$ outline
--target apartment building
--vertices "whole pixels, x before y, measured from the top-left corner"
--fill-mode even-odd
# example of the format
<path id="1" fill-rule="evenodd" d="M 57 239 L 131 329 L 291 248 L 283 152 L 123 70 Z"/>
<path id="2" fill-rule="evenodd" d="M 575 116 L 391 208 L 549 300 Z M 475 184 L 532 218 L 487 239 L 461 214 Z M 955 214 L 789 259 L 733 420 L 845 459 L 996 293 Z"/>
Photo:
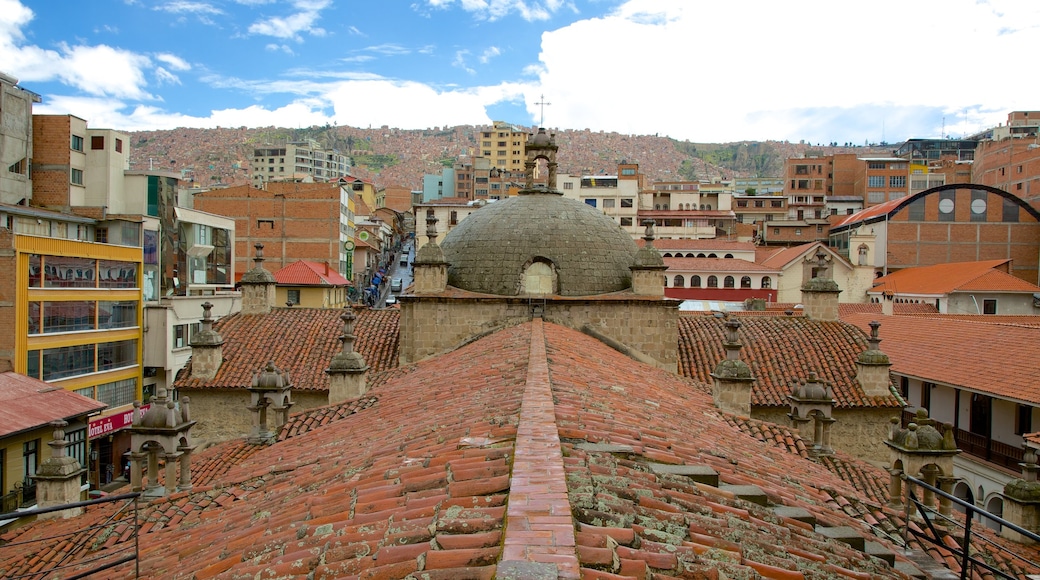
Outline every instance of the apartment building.
<path id="1" fill-rule="evenodd" d="M 352 187 L 344 183 L 267 182 L 260 188 L 241 186 L 211 190 L 193 195 L 193 205 L 196 210 L 229 218 L 234 222 L 234 282 L 253 267 L 254 247 L 257 242 L 264 245 L 263 254 L 267 267 L 273 271 L 300 260 L 334 264 L 338 273 L 351 280 L 349 268 L 353 258 L 348 256 L 347 242 L 355 239 L 355 195 Z"/>
<path id="2" fill-rule="evenodd" d="M 130 437 L 124 431 L 133 402 L 146 396 L 142 388 L 143 309 L 141 282 L 143 262 L 141 222 L 103 222 L 91 218 L 18 205 L 0 205 L 0 270 L 9 273 L 2 277 L 0 294 L 11 298 L 0 306 L 0 367 L 104 403 L 108 407 L 103 414 L 91 420 L 84 435 L 91 453 L 90 481 L 93 486 L 106 483 L 113 472 L 117 474 L 120 456 Z M 96 241 L 101 222 L 107 231 L 106 241 Z"/>
<path id="3" fill-rule="evenodd" d="M 1035 207 L 1040 207 L 1040 112 L 1032 111 L 1017 111 L 1009 114 L 1007 124 L 990 130 L 984 139 L 979 142 L 971 169 L 971 181 L 1003 189 L 1025 200 Z"/>
<path id="4" fill-rule="evenodd" d="M 253 186 L 259 188 L 266 182 L 280 181 L 328 182 L 347 175 L 350 167 L 350 158 L 337 150 L 326 148 L 313 139 L 303 141 L 289 142 L 283 146 L 255 148 L 251 165 Z"/>
<path id="5" fill-rule="evenodd" d="M 896 199 L 864 209 L 833 224 L 829 236 L 829 245 L 847 258 L 858 254 L 861 244 L 854 239 L 866 232 L 873 232 L 877 240 L 877 249 L 866 258 L 880 272 L 886 273 L 913 266 L 927 266 L 943 263 L 1001 259 L 1012 259 L 1012 275 L 1035 285 L 1038 281 L 1040 258 L 1040 213 L 1021 198 L 1001 189 L 979 184 L 948 184 L 910 197 Z"/>
<path id="6" fill-rule="evenodd" d="M 40 96 L 17 85 L 19 80 L 0 71 L 0 118 L 4 119 L 0 126 L 0 203 L 17 204 L 32 198 L 32 183 L 30 171 L 30 164 L 32 157 L 32 104 L 40 101 Z"/>
<path id="7" fill-rule="evenodd" d="M 491 167 L 506 171 L 523 172 L 524 168 L 526 145 L 528 134 L 525 129 L 503 121 L 494 121 L 492 127 L 486 128 L 479 132 L 479 152 L 480 156 L 490 160 Z"/>

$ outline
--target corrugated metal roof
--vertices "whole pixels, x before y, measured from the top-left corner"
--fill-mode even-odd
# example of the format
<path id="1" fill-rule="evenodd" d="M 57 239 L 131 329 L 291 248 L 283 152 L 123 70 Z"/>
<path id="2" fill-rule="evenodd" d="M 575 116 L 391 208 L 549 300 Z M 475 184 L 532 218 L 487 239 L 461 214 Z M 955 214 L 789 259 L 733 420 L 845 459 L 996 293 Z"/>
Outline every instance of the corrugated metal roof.
<path id="1" fill-rule="evenodd" d="M 105 403 L 91 399 L 48 383 L 13 372 L 0 373 L 0 438 L 46 425 L 51 421 L 66 419 L 98 411 L 107 407 Z"/>

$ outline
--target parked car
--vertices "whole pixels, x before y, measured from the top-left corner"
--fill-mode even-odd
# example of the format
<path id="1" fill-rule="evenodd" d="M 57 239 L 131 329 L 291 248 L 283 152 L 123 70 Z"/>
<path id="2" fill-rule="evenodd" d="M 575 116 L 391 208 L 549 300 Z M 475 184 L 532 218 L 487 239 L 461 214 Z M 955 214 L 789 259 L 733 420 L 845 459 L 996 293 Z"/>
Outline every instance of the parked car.
<path id="1" fill-rule="evenodd" d="M 391 292 L 400 292 L 403 287 L 403 283 L 401 278 L 393 278 L 391 284 Z"/>
<path id="2" fill-rule="evenodd" d="M 388 295 L 385 301 L 385 305 L 388 307 L 393 305 L 397 303 L 397 299 L 396 296 L 392 295 Z"/>

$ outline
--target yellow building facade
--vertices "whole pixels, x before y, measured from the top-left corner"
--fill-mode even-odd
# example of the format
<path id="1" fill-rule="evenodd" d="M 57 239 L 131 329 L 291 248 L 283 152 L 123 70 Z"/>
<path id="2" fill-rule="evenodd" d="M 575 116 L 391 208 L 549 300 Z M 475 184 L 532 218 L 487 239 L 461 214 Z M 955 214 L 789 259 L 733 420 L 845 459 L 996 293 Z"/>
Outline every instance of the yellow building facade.
<path id="1" fill-rule="evenodd" d="M 126 431 L 135 400 L 146 399 L 142 388 L 143 310 L 141 279 L 143 260 L 140 223 L 122 222 L 120 235 L 124 239 L 137 241 L 138 246 L 86 241 L 96 236 L 95 220 L 64 221 L 64 215 L 39 212 L 41 217 L 28 216 L 19 208 L 4 207 L 1 212 L 9 232 L 0 237 L 0 267 L 10 279 L 4 290 L 14 299 L 2 303 L 0 320 L 7 338 L 1 341 L 6 365 L 16 372 L 107 404 L 108 408 L 89 423 L 90 457 L 90 482 L 94 486 L 109 482 L 121 473 L 123 448 L 130 444 Z M 108 231 L 115 235 L 109 222 Z"/>

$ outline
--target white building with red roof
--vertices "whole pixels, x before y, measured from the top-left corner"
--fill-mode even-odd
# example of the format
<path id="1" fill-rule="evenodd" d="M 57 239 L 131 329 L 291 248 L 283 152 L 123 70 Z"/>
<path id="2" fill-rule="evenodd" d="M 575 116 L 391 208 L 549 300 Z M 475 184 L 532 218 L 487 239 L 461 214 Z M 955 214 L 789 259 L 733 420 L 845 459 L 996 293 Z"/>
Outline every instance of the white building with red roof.
<path id="1" fill-rule="evenodd" d="M 1015 315 L 1040 315 L 1040 286 L 1025 281 L 1011 274 L 1011 259 L 998 259 L 985 261 L 950 263 L 904 269 L 877 279 L 876 284 L 868 293 L 872 302 L 881 302 L 885 307 L 889 303 L 932 303 L 940 313 L 958 314 Z"/>

